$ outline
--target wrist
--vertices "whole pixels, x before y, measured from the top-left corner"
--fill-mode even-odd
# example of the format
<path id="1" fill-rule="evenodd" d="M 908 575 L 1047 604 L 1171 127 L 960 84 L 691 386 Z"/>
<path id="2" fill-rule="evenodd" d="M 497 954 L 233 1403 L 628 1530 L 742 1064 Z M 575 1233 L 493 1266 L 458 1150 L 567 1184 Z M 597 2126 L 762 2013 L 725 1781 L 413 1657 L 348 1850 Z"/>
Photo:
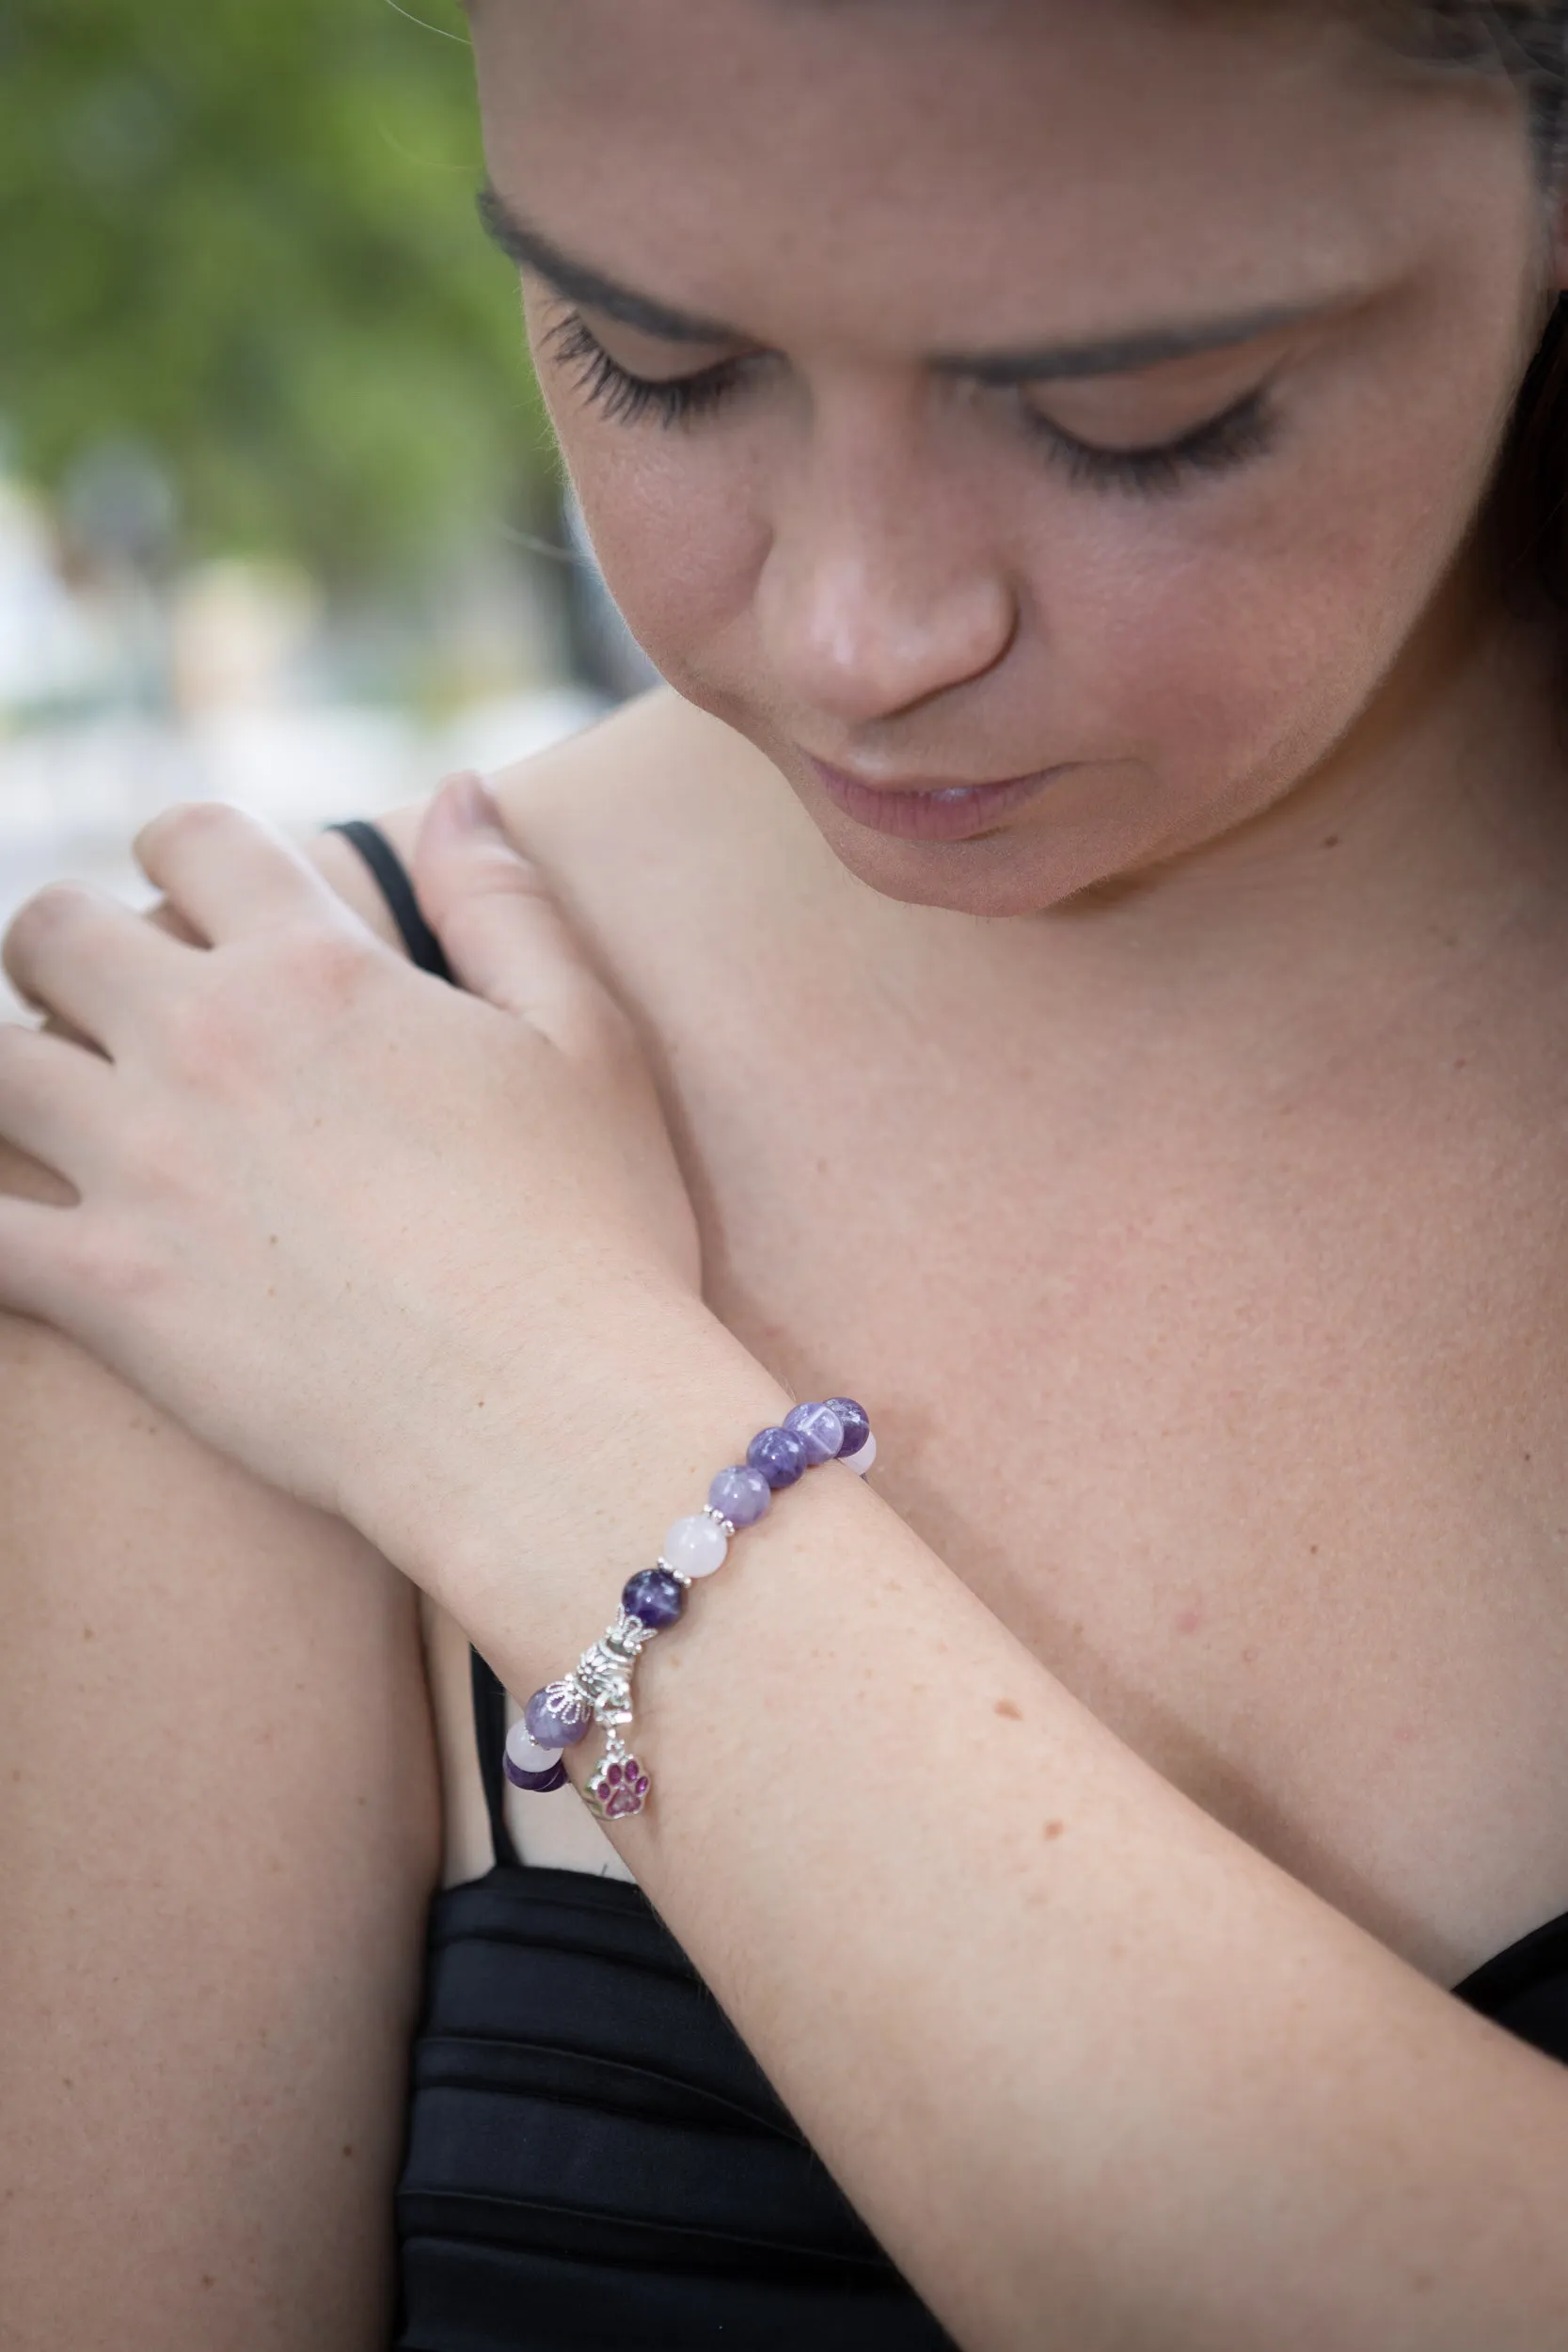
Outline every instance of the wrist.
<path id="1" fill-rule="evenodd" d="M 690 1294 L 648 1292 L 623 1299 L 613 1320 L 615 1342 L 557 1360 L 547 1382 L 516 1351 L 484 1375 L 473 1359 L 443 1382 L 408 1444 L 383 1447 L 381 1459 L 365 1464 L 345 1512 L 379 1549 L 464 1626 L 477 1645 L 538 1645 L 542 1675 L 556 1671 L 600 1629 L 626 1578 L 654 1561 L 668 1524 L 700 1506 L 715 1470 L 740 1456 L 754 1429 L 782 1418 L 795 1400 Z"/>

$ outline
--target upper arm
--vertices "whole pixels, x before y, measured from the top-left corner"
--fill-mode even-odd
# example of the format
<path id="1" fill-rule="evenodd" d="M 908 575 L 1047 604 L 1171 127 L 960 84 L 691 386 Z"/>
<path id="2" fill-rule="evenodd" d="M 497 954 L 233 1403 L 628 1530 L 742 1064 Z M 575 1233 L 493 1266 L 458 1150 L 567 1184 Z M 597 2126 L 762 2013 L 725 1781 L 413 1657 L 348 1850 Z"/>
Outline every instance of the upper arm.
<path id="1" fill-rule="evenodd" d="M 388 2213 L 404 2121 L 406 2052 L 419 1995 L 426 1902 L 439 1866 L 438 1790 L 413 1592 L 352 1530 L 270 1489 L 208 1450 L 53 1329 L 0 1313 L 0 1834 L 6 1930 L 0 1940 L 0 2276 L 16 2341 L 145 2352 L 212 2342 L 244 2352 L 309 2352 L 386 2344 L 394 2269 Z M 53 1173 L 0 1144 L 0 1190 L 65 1204 L 71 1191 Z"/>

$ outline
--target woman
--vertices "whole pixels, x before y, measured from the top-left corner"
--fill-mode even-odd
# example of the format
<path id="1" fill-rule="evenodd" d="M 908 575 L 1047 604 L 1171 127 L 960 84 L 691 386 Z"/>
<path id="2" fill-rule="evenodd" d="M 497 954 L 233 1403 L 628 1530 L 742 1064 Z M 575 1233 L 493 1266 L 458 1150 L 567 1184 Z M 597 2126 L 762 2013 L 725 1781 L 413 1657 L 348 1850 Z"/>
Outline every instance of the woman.
<path id="1" fill-rule="evenodd" d="M 832 1466 L 780 1496 L 638 1673 L 650 1808 L 600 1833 L 570 1795 L 517 1797 L 510 1818 L 546 1908 L 576 1892 L 596 1992 L 557 1967 L 549 2003 L 420 2042 L 401 2257 L 410 2345 L 957 2342 L 967 2347 L 1521 2347 L 1568 2343 L 1563 1979 L 1568 1851 L 1563 1035 L 1568 1024 L 1568 810 L 1547 496 L 1533 476 L 1568 273 L 1558 179 L 1561 8 L 806 4 L 808 0 L 481 0 L 474 21 L 498 233 L 518 257 L 540 371 L 611 587 L 673 689 L 499 785 L 504 834 L 467 785 L 392 831 L 467 994 L 412 971 L 352 842 L 307 866 L 224 811 L 166 819 L 142 845 L 175 938 L 70 891 L 34 902 L 9 938 L 12 977 L 74 1036 L 6 1039 L 0 1123 L 22 1154 L 0 1220 L 8 1415 L 8 2320 L 22 2345 L 382 2343 L 421 1909 L 436 1868 L 492 1959 L 518 1913 L 474 1929 L 491 1851 L 468 1716 L 467 1638 L 518 1699 L 567 1670 L 671 1518 L 793 1397 L 860 1396 L 882 1440 L 875 1491 Z M 816 2205 L 802 2277 L 738 2206 L 721 2282 L 715 2175 L 752 2194 L 770 2130 L 784 2199 L 814 2194 L 753 2083 L 694 2081 L 689 2012 L 640 2058 L 594 2038 L 683 1963 L 640 1935 L 633 1889 L 594 1889 L 608 1835 L 910 2288 Z M 659 2165 L 665 2128 L 705 2149 L 700 2251 Z M 404 1584 L 423 1590 L 445 1836 Z"/>

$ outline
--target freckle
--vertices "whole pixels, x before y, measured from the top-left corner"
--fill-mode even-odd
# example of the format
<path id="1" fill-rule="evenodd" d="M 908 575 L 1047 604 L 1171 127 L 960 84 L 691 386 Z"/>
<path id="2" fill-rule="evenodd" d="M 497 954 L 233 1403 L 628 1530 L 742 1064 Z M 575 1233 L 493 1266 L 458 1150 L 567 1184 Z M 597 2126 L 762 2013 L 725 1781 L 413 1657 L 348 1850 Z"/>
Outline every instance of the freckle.
<path id="1" fill-rule="evenodd" d="M 82 1635 L 83 1641 L 89 1641 L 95 1638 L 94 1629 L 89 1627 L 84 1627 Z"/>
<path id="2" fill-rule="evenodd" d="M 1468 1067 L 1468 1057 L 1461 1057 L 1454 1062 L 1452 1066 L 1455 1072 L 1463 1071 Z"/>
<path id="3" fill-rule="evenodd" d="M 1065 1823 L 1057 1819 L 1045 1823 L 1043 1835 L 1046 1841 L 1053 1841 L 1062 1836 L 1065 1830 Z"/>
<path id="4" fill-rule="evenodd" d="M 1022 1721 L 1021 1709 L 1008 1698 L 1001 1698 L 995 1703 L 994 1711 L 998 1716 L 1016 1721 Z"/>
<path id="5" fill-rule="evenodd" d="M 210 2274 L 201 2274 L 200 2282 L 203 2289 L 211 2289 L 215 2283 L 214 2276 Z"/>
<path id="6" fill-rule="evenodd" d="M 278 1245 L 278 1236 L 275 1233 L 268 1236 L 269 1246 L 276 1247 Z"/>
<path id="7" fill-rule="evenodd" d="M 1309 1556 L 1318 1557 L 1320 1547 L 1315 1543 L 1309 1546 Z"/>
<path id="8" fill-rule="evenodd" d="M 73 2079 L 69 2077 L 64 2077 L 62 2080 L 64 2089 L 68 2090 L 73 2090 Z"/>
<path id="9" fill-rule="evenodd" d="M 1257 1647 L 1247 1647 L 1241 1652 L 1243 1663 L 1249 1666 L 1254 1665 L 1258 1662 L 1259 1653 Z"/>
<path id="10" fill-rule="evenodd" d="M 341 2149 L 341 2153 L 344 2158 L 352 2158 L 355 2152 L 352 2144 L 344 2143 Z"/>
<path id="11" fill-rule="evenodd" d="M 1175 1620 L 1175 1630 L 1182 1635 L 1193 1635 L 1200 1629 L 1203 1622 L 1201 1611 L 1194 1606 L 1180 1612 Z"/>
<path id="12" fill-rule="evenodd" d="M 1325 837 L 1323 843 L 1323 849 L 1332 849 L 1340 845 L 1341 836 L 1334 834 Z"/>
<path id="13" fill-rule="evenodd" d="M 1524 1462 L 1528 1464 L 1531 1462 L 1532 1458 L 1531 1453 L 1528 1451 L 1523 1455 Z"/>

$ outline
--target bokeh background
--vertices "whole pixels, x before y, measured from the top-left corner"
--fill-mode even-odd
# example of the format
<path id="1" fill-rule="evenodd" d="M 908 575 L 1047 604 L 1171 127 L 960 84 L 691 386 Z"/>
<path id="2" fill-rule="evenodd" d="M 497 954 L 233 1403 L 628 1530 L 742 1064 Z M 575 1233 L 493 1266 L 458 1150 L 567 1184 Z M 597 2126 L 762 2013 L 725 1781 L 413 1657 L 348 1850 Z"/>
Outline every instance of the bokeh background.
<path id="1" fill-rule="evenodd" d="M 455 0 L 4 0 L 0 7 L 0 918 L 44 878 L 84 874 L 136 894 L 125 845 L 144 818 L 173 797 L 225 796 L 297 829 L 395 804 L 457 765 L 495 766 L 578 728 L 649 675 L 608 603 L 575 528 L 524 352 L 515 273 L 483 241 L 473 212 L 481 167 L 470 57 Z"/>

